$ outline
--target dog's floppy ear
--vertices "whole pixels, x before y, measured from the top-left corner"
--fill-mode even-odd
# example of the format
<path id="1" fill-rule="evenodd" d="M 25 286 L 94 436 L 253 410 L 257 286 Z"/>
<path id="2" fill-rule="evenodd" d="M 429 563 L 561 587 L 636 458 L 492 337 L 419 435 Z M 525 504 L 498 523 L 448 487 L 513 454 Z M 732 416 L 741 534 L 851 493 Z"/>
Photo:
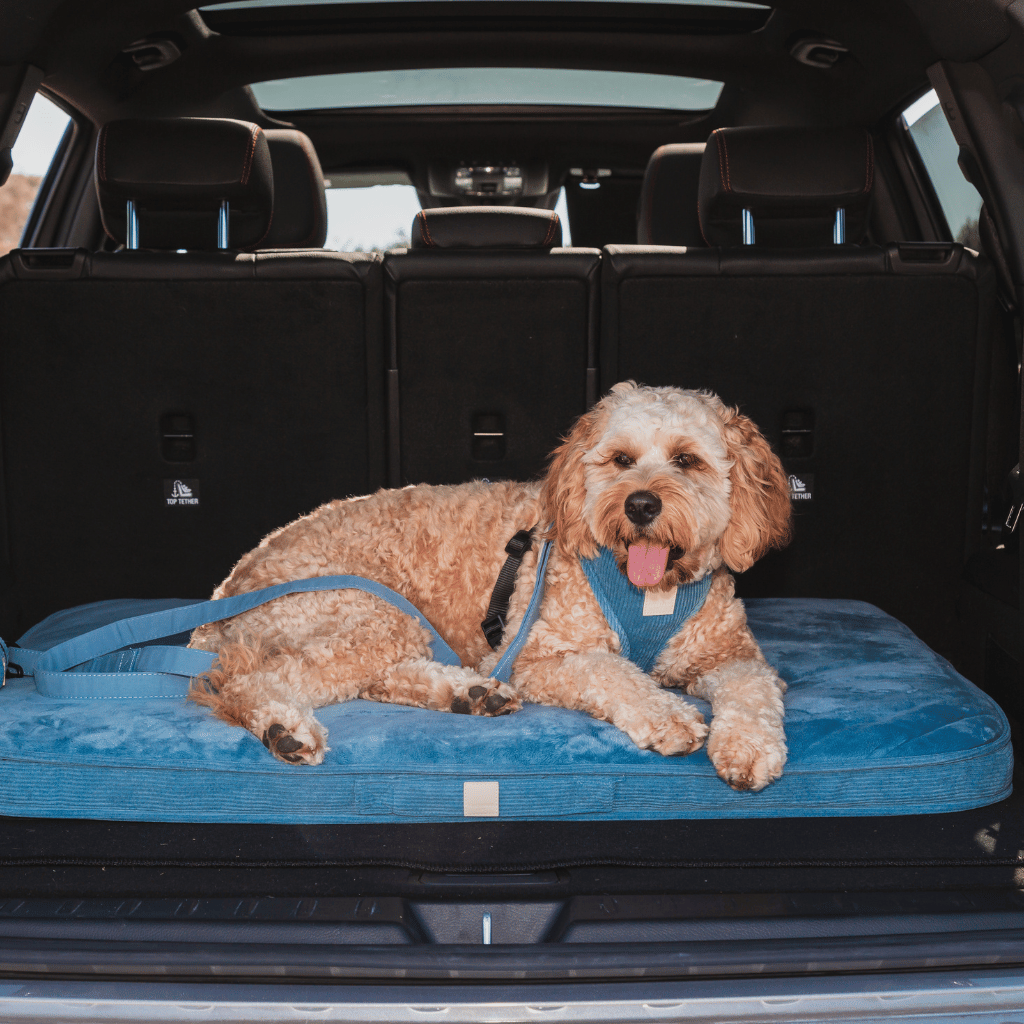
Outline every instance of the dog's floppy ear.
<path id="1" fill-rule="evenodd" d="M 720 541 L 720 551 L 725 564 L 735 572 L 743 572 L 771 548 L 785 546 L 791 538 L 791 503 L 787 477 L 780 461 L 752 421 L 735 409 L 721 405 L 717 411 L 723 422 L 725 438 L 733 464 L 731 471 L 730 521 Z"/>
<path id="2" fill-rule="evenodd" d="M 599 404 L 578 419 L 561 445 L 553 453 L 541 493 L 541 501 L 553 526 L 550 535 L 564 555 L 571 557 L 577 553 L 582 557 L 591 559 L 597 552 L 597 542 L 584 520 L 584 504 L 586 499 L 584 456 L 596 441 L 599 434 L 599 425 L 606 415 Z"/>

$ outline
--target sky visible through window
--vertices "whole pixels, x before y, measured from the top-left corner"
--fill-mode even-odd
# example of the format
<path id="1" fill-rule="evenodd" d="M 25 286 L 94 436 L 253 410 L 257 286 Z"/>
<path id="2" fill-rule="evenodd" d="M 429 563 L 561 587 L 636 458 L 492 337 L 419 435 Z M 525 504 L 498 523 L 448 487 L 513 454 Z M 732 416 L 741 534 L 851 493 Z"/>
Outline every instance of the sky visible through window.
<path id="1" fill-rule="evenodd" d="M 328 230 L 325 248 L 340 251 L 378 251 L 409 245 L 411 225 L 421 207 L 414 188 L 409 185 L 378 185 L 364 188 L 332 188 L 327 190 Z M 564 189 L 561 189 L 556 207 L 562 226 L 564 246 L 572 245 Z"/>
<path id="2" fill-rule="evenodd" d="M 629 107 L 688 110 L 703 110 L 715 107 L 724 84 L 720 82 L 675 75 L 551 68 L 480 68 L 466 67 L 341 73 L 299 77 L 252 83 L 252 92 L 261 107 L 268 110 L 292 110 L 408 106 L 475 105 L 553 105 Z"/>
<path id="3" fill-rule="evenodd" d="M 982 200 L 975 187 L 966 180 L 958 164 L 959 147 L 940 106 L 937 94 L 932 89 L 904 111 L 903 120 L 916 146 L 930 178 L 954 240 L 975 248 L 979 247 L 978 222 Z"/>
<path id="4" fill-rule="evenodd" d="M 24 125 L 12 150 L 13 174 L 41 176 L 46 172 L 70 119 L 67 114 L 43 95 L 37 94 L 32 103 Z"/>
<path id="5" fill-rule="evenodd" d="M 0 255 L 20 244 L 24 227 L 28 220 L 41 180 L 51 163 L 70 120 L 67 114 L 43 95 L 37 94 L 34 98 L 12 151 L 13 169 L 7 181 L 0 189 Z"/>

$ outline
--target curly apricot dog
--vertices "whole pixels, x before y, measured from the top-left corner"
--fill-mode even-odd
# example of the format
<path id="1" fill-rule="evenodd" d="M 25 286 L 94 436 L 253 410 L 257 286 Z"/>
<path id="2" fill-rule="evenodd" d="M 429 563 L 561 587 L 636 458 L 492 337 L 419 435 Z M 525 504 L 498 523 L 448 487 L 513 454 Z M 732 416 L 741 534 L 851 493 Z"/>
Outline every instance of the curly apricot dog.
<path id="1" fill-rule="evenodd" d="M 646 387 L 621 383 L 575 424 L 540 484 L 473 482 L 457 486 L 417 486 L 329 503 L 270 535 L 242 559 L 213 595 L 216 599 L 304 577 L 347 574 L 369 577 L 401 593 L 420 609 L 460 656 L 463 668 L 432 661 L 427 630 L 376 596 L 352 590 L 296 594 L 194 632 L 190 645 L 219 654 L 209 678 L 193 687 L 192 699 L 257 735 L 277 758 L 296 764 L 320 764 L 327 750 L 326 733 L 311 709 L 359 697 L 438 710 L 487 715 L 510 713 L 526 701 L 583 710 L 622 729 L 637 745 L 666 755 L 690 753 L 704 742 L 717 773 L 735 789 L 760 789 L 781 774 L 786 757 L 782 696 L 786 686 L 764 659 L 749 630 L 728 569 L 744 571 L 764 552 L 789 540 L 790 508 L 786 477 L 778 460 L 751 421 L 706 392 Z M 480 627 L 510 536 L 533 526 L 554 540 L 540 613 L 507 686 L 487 677 L 523 619 L 533 590 L 538 544 L 523 559 L 502 646 L 492 652 Z M 710 730 L 697 710 L 664 687 L 678 688 L 711 702 Z"/>

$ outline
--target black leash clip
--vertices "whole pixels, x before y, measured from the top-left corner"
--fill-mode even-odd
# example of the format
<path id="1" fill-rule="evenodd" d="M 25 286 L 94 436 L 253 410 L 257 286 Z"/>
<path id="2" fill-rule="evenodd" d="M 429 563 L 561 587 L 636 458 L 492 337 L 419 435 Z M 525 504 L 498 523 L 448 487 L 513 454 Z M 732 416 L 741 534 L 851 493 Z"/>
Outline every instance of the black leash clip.
<path id="1" fill-rule="evenodd" d="M 519 530 L 505 546 L 505 551 L 509 556 L 501 569 L 493 590 L 485 619 L 481 622 L 481 627 L 491 648 L 496 650 L 501 644 L 505 629 L 505 618 L 515 586 L 515 579 L 523 557 L 531 549 L 533 541 L 532 530 Z"/>

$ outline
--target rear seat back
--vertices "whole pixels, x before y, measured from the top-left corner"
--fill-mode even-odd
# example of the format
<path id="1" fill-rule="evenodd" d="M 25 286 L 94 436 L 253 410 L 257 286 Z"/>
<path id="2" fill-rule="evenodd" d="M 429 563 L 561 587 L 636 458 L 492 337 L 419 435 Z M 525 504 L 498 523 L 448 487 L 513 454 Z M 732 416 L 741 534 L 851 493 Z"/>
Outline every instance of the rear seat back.
<path id="1" fill-rule="evenodd" d="M 392 486 L 412 482 L 452 483 L 474 478 L 528 479 L 541 473 L 548 455 L 574 420 L 595 399 L 599 250 L 562 248 L 558 216 L 549 211 L 501 207 L 462 207 L 421 211 L 412 225 L 412 247 L 387 253 L 384 260 L 389 389 L 389 446 Z"/>
<path id="2" fill-rule="evenodd" d="M 603 259 L 602 387 L 622 378 L 713 390 L 754 419 L 772 442 L 791 474 L 796 520 L 795 540 L 787 550 L 770 556 L 738 580 L 742 594 L 860 598 L 896 615 L 940 651 L 950 651 L 955 583 L 980 526 L 982 451 L 993 279 L 988 263 L 958 245 L 924 244 L 802 247 L 810 239 L 828 243 L 838 207 L 846 206 L 848 232 L 858 242 L 866 230 L 871 173 L 865 133 L 854 132 L 841 139 L 796 139 L 790 130 L 737 139 L 747 129 L 712 134 L 701 184 L 701 217 L 705 233 L 720 247 L 698 250 L 648 246 L 608 246 Z M 777 248 L 740 245 L 742 209 L 753 207 L 756 238 L 771 237 Z M 813 150 L 815 173 L 802 177 Z M 788 153 L 798 168 L 788 174 Z"/>
<path id="3" fill-rule="evenodd" d="M 23 626 L 58 608 L 96 599 L 130 596 L 204 596 L 225 575 L 238 557 L 276 527 L 332 498 L 364 493 L 383 484 L 383 387 L 380 256 L 318 252 L 121 251 L 114 253 L 23 250 L 0 259 L 0 369 L 10 545 Z M 247 191 L 239 169 L 231 211 L 242 211 L 255 195 L 248 225 L 231 223 L 231 231 L 255 245 L 270 222 L 267 143 L 256 128 Z M 217 204 L 196 188 L 196 207 L 189 208 L 187 174 L 166 189 L 195 250 L 215 247 Z M 140 241 L 178 247 L 173 218 L 164 210 L 159 189 L 140 182 Z M 116 160 L 120 142 L 129 153 L 134 126 L 114 123 L 104 129 L 106 178 L 132 194 L 131 171 Z M 172 121 L 151 135 L 168 149 L 193 153 L 194 162 L 166 160 L 164 167 L 186 169 L 202 162 L 193 122 Z M 120 242 L 124 240 L 124 193 L 110 197 L 100 185 L 104 221 Z M 204 143 L 219 125 L 201 125 Z"/>

